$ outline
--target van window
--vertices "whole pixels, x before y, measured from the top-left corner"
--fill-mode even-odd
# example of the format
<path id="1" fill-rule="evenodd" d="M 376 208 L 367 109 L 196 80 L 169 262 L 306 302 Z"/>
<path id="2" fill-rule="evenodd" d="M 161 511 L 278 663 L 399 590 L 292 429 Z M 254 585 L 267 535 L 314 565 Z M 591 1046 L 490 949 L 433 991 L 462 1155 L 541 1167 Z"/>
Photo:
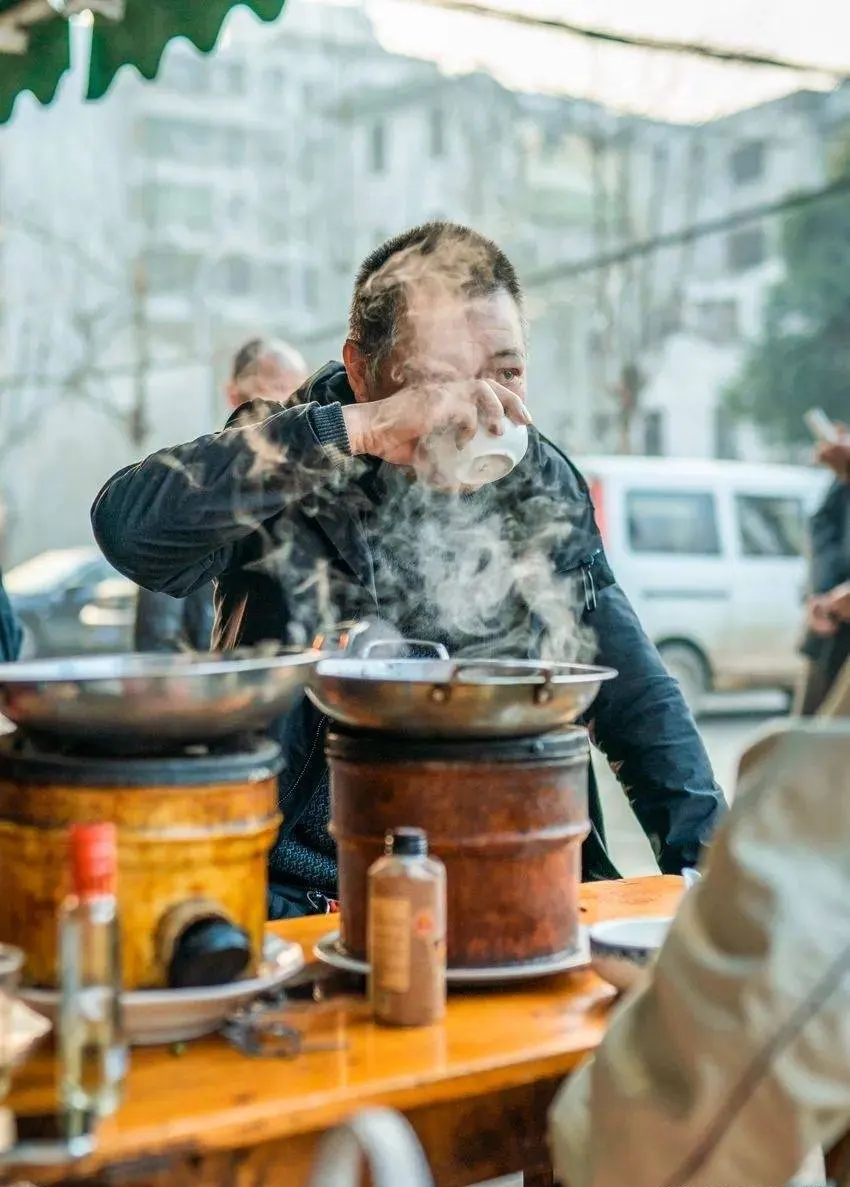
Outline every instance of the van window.
<path id="1" fill-rule="evenodd" d="M 715 502 L 711 493 L 652 491 L 630 491 L 627 496 L 628 535 L 631 549 L 637 553 L 702 556 L 715 556 L 720 554 L 720 542 Z"/>
<path id="2" fill-rule="evenodd" d="M 776 496 L 739 495 L 735 498 L 742 555 L 749 557 L 798 557 L 804 555 L 806 539 L 805 515 L 802 500 L 794 497 Z"/>

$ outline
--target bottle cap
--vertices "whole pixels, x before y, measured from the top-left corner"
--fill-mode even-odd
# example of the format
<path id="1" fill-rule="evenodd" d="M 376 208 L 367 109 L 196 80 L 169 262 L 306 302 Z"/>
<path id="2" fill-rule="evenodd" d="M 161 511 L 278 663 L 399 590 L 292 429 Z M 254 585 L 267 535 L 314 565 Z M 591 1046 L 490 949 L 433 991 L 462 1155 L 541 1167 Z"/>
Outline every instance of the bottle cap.
<path id="1" fill-rule="evenodd" d="M 107 821 L 87 824 L 76 824 L 71 827 L 69 840 L 70 846 L 72 890 L 79 898 L 100 895 L 115 894 L 117 878 L 117 835 L 115 825 Z"/>
<path id="2" fill-rule="evenodd" d="M 385 854 L 396 856 L 428 856 L 428 844 L 427 835 L 424 830 L 410 827 L 405 827 L 392 830 L 385 835 Z"/>

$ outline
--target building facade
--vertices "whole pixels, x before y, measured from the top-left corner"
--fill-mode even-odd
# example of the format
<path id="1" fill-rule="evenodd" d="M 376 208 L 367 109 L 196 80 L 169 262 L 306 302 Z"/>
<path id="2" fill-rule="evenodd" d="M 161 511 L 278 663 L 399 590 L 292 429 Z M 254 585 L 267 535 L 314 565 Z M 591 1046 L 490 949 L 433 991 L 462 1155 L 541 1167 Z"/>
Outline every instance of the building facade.
<path id="1" fill-rule="evenodd" d="M 585 101 L 510 92 L 486 74 L 445 77 L 434 65 L 384 51 L 362 8 L 292 1 L 279 24 L 264 27 L 237 16 L 214 54 L 203 56 L 181 41 L 170 46 L 155 84 L 125 71 L 105 101 L 85 106 L 78 70 L 47 111 L 23 98 L 12 122 L 0 131 L 0 448 L 4 492 L 12 513 L 5 560 L 89 539 L 88 506 L 102 478 L 157 446 L 215 428 L 226 415 L 222 389 L 232 351 L 248 336 L 271 333 L 293 340 L 314 366 L 339 355 L 353 274 L 362 258 L 387 236 L 434 217 L 466 222 L 499 240 L 526 281 L 529 330 L 529 397 L 538 425 L 572 453 L 626 449 L 654 454 L 759 457 L 765 453 L 755 434 L 728 421 L 722 391 L 740 367 L 746 342 L 758 333 L 765 294 L 780 274 L 778 217 L 733 220 L 824 180 L 837 142 L 850 143 L 850 87 L 823 96 L 804 92 L 694 128 L 617 115 Z"/>

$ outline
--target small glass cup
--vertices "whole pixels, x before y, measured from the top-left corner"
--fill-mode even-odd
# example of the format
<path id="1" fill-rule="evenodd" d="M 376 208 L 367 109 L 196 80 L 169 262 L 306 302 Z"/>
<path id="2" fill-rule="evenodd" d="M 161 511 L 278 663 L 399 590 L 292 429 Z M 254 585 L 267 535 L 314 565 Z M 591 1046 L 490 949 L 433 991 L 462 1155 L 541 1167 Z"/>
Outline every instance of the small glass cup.
<path id="1" fill-rule="evenodd" d="M 14 1048 L 14 1006 L 24 960 L 24 953 L 18 948 L 0 943 L 0 1102 L 5 1098 L 9 1090 L 15 1053 Z"/>

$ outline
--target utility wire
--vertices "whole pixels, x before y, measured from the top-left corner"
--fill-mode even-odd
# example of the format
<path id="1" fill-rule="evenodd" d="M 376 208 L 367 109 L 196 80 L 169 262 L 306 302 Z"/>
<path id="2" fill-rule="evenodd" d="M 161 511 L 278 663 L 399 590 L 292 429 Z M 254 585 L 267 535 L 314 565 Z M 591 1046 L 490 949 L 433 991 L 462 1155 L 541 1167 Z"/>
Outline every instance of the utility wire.
<path id="1" fill-rule="evenodd" d="M 717 46 L 649 38 L 579 25 L 562 19 L 529 14 L 514 10 L 492 7 L 466 0 L 414 0 L 414 2 L 437 8 L 563 33 L 598 42 L 665 53 L 682 54 L 727 63 L 788 70 L 799 73 L 824 75 L 839 80 L 850 79 L 850 70 L 796 61 L 747 51 L 727 49 Z"/>
<path id="2" fill-rule="evenodd" d="M 626 245 L 621 248 L 573 262 L 567 262 L 528 274 L 523 285 L 527 288 L 542 286 L 555 281 L 572 278 L 627 262 L 667 248 L 683 245 L 796 209 L 800 209 L 824 200 L 850 192 L 850 173 L 825 186 L 792 194 L 777 201 L 750 207 L 720 218 L 703 222 Z"/>

